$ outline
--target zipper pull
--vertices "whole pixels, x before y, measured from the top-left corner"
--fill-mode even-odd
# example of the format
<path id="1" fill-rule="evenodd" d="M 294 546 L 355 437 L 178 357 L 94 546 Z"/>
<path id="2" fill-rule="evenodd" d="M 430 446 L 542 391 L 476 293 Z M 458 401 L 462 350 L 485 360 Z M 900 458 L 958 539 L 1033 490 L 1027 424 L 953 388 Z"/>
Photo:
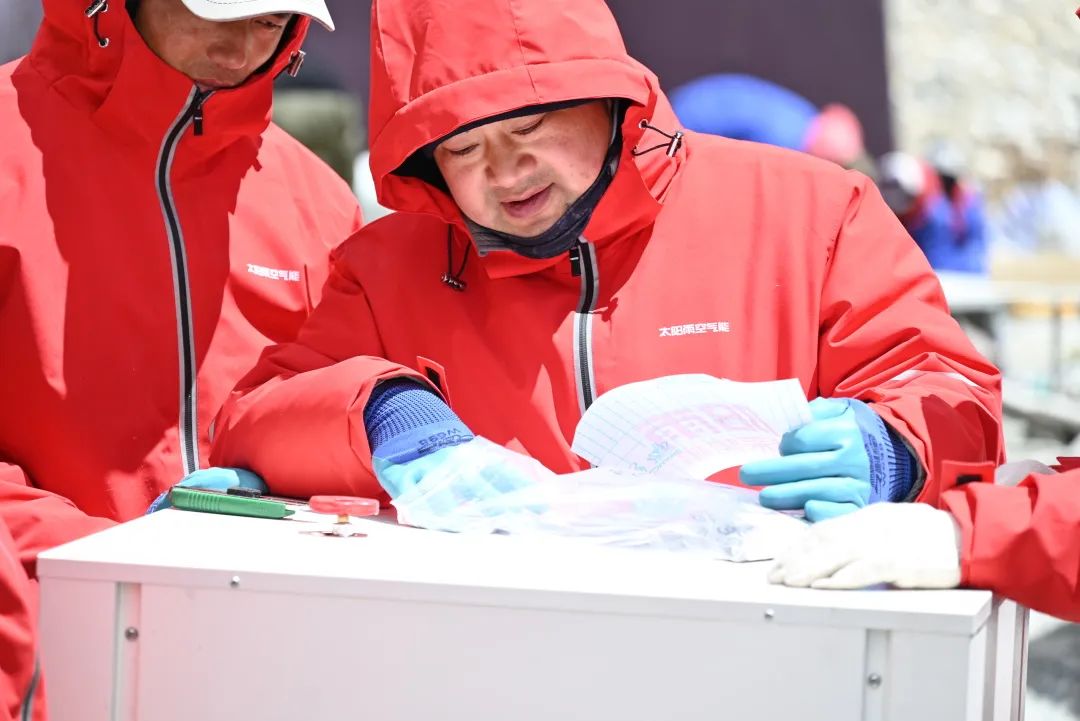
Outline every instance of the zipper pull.
<path id="1" fill-rule="evenodd" d="M 307 54 L 302 50 L 298 50 L 291 56 L 288 64 L 285 69 L 288 75 L 293 78 L 297 77 L 304 62 Z"/>
<path id="2" fill-rule="evenodd" d="M 571 270 L 572 276 L 576 278 L 581 276 L 581 253 L 579 245 L 574 245 L 569 251 L 569 258 L 571 266 Z"/>
<path id="3" fill-rule="evenodd" d="M 107 11 L 107 0 L 93 0 L 84 12 L 85 18 L 92 18 L 100 12 L 104 12 Z"/>
<path id="4" fill-rule="evenodd" d="M 194 135 L 199 136 L 203 135 L 204 125 L 203 104 L 210 93 L 204 94 L 198 92 L 195 97 L 192 108 L 193 112 L 193 121 Z"/>

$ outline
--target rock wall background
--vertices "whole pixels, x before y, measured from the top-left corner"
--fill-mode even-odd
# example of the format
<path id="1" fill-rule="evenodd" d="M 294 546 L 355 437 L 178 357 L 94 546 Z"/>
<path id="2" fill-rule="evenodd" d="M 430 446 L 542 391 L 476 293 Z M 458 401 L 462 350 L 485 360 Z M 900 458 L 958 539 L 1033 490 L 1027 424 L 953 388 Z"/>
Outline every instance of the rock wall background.
<path id="1" fill-rule="evenodd" d="M 1074 16 L 1078 0 L 885 0 L 886 37 L 890 95 L 897 148 L 916 153 L 926 153 L 929 147 L 944 139 L 954 144 L 968 164 L 972 176 L 981 182 L 991 201 L 999 198 L 1018 183 L 1053 179 L 1080 189 L 1080 19 Z"/>

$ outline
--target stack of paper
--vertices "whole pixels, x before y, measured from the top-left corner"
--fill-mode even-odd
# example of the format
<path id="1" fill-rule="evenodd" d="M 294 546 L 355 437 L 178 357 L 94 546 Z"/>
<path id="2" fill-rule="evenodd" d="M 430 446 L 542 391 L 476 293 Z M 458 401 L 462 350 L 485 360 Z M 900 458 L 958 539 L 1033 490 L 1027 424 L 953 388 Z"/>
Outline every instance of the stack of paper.
<path id="1" fill-rule="evenodd" d="M 636 474 L 665 474 L 699 479 L 752 460 L 777 456 L 781 435 L 812 420 L 808 403 L 797 379 L 748 384 L 695 374 L 670 376 L 622 386 L 603 394 L 586 412 L 577 427 L 572 450 L 593 465 Z"/>
<path id="2" fill-rule="evenodd" d="M 695 554 L 731 561 L 767 560 L 797 541 L 806 528 L 801 520 L 760 506 L 753 490 L 703 481 L 717 471 L 761 458 L 777 457 L 782 434 L 812 420 L 808 403 L 797 380 L 741 384 L 704 375 L 680 375 L 625 385 L 603 394 L 584 415 L 577 429 L 572 449 L 595 467 L 584 472 L 556 475 L 531 458 L 516 456 L 482 438 L 453 448 L 439 471 L 427 475 L 421 484 L 394 500 L 401 523 L 461 533 L 500 533 L 570 537 L 607 545 Z M 493 458 L 502 458 L 502 470 L 526 482 L 517 490 L 463 503 L 458 499 L 470 497 Z"/>

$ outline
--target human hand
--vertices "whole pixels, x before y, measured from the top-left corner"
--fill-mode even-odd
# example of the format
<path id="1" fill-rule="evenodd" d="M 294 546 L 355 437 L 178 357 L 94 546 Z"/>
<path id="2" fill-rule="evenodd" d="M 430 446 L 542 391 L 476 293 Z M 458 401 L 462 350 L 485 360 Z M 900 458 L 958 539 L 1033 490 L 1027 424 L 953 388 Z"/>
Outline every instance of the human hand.
<path id="1" fill-rule="evenodd" d="M 747 463 L 740 470 L 740 480 L 747 485 L 763 487 L 759 497 L 761 505 L 778 510 L 804 509 L 808 520 L 813 522 L 848 513 L 875 502 L 904 499 L 913 481 L 913 458 L 900 439 L 869 406 L 855 399 L 817 398 L 809 403 L 813 421 L 783 435 L 780 445 L 781 457 Z"/>
<path id="2" fill-rule="evenodd" d="M 884 583 L 903 588 L 954 588 L 961 580 L 959 526 L 950 514 L 920 503 L 904 504 L 882 503 L 810 527 L 797 545 L 779 557 L 769 576 L 771 583 L 826 589 L 853 589 Z"/>

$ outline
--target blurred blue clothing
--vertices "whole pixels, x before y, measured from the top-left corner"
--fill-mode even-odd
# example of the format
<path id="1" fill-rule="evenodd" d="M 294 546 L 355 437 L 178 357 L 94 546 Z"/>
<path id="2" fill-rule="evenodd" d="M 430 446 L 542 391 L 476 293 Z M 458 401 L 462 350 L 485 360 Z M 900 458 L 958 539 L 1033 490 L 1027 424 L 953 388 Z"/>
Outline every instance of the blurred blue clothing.
<path id="1" fill-rule="evenodd" d="M 935 270 L 985 274 L 988 270 L 988 242 L 983 201 L 980 195 L 967 190 L 960 190 L 954 202 L 942 193 L 937 193 L 928 200 L 923 210 L 916 218 L 907 220 L 904 224 Z"/>
<path id="2" fill-rule="evenodd" d="M 987 232 L 991 235 L 991 244 L 998 244 L 1006 248 L 1013 254 L 1052 253 L 1080 256 L 1080 238 L 1075 230 L 1080 227 L 1080 192 L 1059 181 L 1044 180 L 1017 184 L 1006 194 L 999 206 L 997 216 L 988 225 Z"/>
<path id="3" fill-rule="evenodd" d="M 804 151 L 809 129 L 820 110 L 807 99 L 788 89 L 757 77 L 738 74 L 716 74 L 698 78 L 675 89 L 669 97 L 677 116 L 686 129 L 737 139 L 759 142 Z"/>

